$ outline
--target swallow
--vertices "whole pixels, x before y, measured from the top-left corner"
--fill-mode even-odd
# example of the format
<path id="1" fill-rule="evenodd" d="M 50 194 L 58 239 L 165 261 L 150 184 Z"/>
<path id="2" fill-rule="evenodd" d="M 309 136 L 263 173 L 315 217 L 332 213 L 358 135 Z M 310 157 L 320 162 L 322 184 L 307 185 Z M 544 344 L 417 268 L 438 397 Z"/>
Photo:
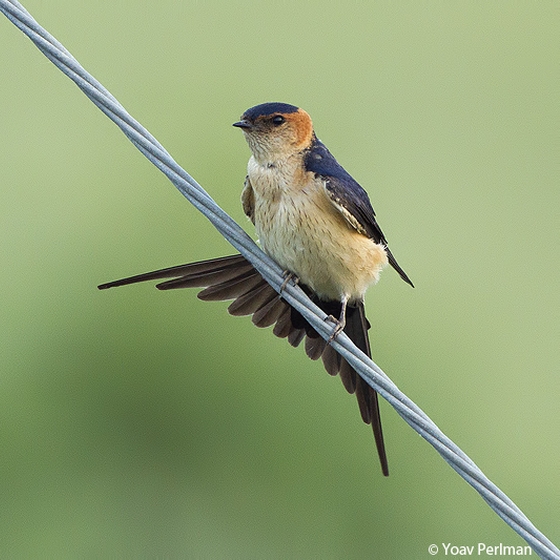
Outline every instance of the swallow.
<path id="1" fill-rule="evenodd" d="M 378 281 L 381 270 L 389 263 L 410 287 L 412 283 L 389 249 L 387 241 L 376 220 L 376 215 L 366 192 L 337 161 L 315 134 L 312 120 L 307 112 L 293 105 L 275 102 L 261 104 L 247 110 L 234 125 L 242 130 L 251 152 L 241 199 L 244 212 L 253 223 L 262 249 L 284 269 L 287 280 L 293 279 L 335 323 L 333 337 L 342 330 L 367 356 L 372 357 L 368 334 L 370 326 L 365 314 L 364 296 L 368 287 Z M 383 475 L 389 474 L 377 394 L 333 348 L 282 297 L 282 289 L 278 294 L 242 255 L 236 254 L 145 273 L 100 285 L 101 289 L 153 280 L 167 279 L 155 286 L 161 290 L 195 287 L 205 288 L 197 295 L 201 300 L 234 300 L 227 309 L 231 315 L 252 315 L 252 323 L 261 328 L 273 325 L 273 333 L 296 347 L 305 339 L 305 353 L 313 360 L 321 359 L 329 375 L 339 375 L 346 390 L 356 395 L 362 419 L 367 424 L 371 424 Z"/>

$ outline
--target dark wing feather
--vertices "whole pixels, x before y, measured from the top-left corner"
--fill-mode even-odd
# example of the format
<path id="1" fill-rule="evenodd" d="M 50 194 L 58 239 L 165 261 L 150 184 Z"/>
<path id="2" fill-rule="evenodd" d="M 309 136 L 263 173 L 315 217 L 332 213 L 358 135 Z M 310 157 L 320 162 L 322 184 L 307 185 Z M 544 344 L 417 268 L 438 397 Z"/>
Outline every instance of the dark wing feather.
<path id="1" fill-rule="evenodd" d="M 241 197 L 243 211 L 253 224 L 255 224 L 254 209 L 255 203 L 254 196 L 254 192 L 248 175 L 247 175 L 244 182 L 244 186 Z"/>
<path id="2" fill-rule="evenodd" d="M 406 283 L 414 286 L 404 271 L 398 264 L 389 249 L 387 241 L 375 218 L 375 213 L 368 196 L 366 192 L 338 162 L 321 141 L 315 139 L 305 156 L 305 164 L 306 170 L 314 173 L 324 181 L 326 190 L 334 206 L 339 210 L 351 227 L 360 233 L 372 239 L 386 248 L 389 262 Z"/>
<path id="3" fill-rule="evenodd" d="M 221 281 L 238 277 L 240 274 L 250 270 L 256 272 L 250 263 L 241 255 L 234 255 L 166 268 L 151 272 L 141 274 L 99 285 L 97 289 L 106 289 L 119 286 L 132 284 L 150 280 L 156 280 L 165 278 L 184 279 L 185 283 L 181 285 L 174 285 L 173 288 L 192 287 L 206 287 L 215 283 L 216 278 L 220 278 Z M 163 283 L 158 286 L 160 286 L 167 283 Z"/>
<path id="4" fill-rule="evenodd" d="M 312 359 L 322 358 L 326 371 L 332 375 L 340 374 L 343 383 L 348 392 L 356 393 L 362 418 L 366 423 L 372 424 L 383 473 L 388 474 L 387 462 L 383 441 L 376 393 L 359 376 L 347 362 L 326 343 L 301 315 L 284 301 L 243 256 L 234 255 L 220 258 L 177 266 L 134 276 L 100 285 L 100 289 L 165 278 L 171 279 L 157 285 L 159 289 L 169 290 L 190 287 L 206 288 L 197 295 L 204 300 L 233 300 L 228 309 L 232 315 L 252 314 L 253 323 L 260 328 L 274 325 L 273 333 L 280 338 L 287 338 L 291 346 L 298 346 L 305 338 L 305 352 Z M 367 330 L 369 326 L 364 314 L 363 303 L 348 306 L 346 325 L 344 330 L 360 349 L 370 356 Z M 342 309 L 339 301 L 322 301 L 305 285 L 300 286 L 326 314 L 338 317 Z"/>

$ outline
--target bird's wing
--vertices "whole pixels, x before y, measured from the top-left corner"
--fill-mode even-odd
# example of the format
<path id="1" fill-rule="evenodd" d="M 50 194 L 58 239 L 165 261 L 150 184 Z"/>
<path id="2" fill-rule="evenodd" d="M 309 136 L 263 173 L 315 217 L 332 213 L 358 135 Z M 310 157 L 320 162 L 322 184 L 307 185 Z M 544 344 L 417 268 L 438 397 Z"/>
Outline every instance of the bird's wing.
<path id="1" fill-rule="evenodd" d="M 244 186 L 241 197 L 242 205 L 244 213 L 248 216 L 253 224 L 255 224 L 254 213 L 254 208 L 255 204 L 254 199 L 254 192 L 248 174 L 245 179 Z"/>
<path id="2" fill-rule="evenodd" d="M 314 173 L 324 181 L 326 190 L 332 202 L 352 227 L 376 242 L 386 244 L 386 240 L 375 218 L 375 213 L 368 196 L 366 192 L 338 162 L 322 142 L 316 140 L 306 154 L 305 163 L 306 170 Z"/>
<path id="3" fill-rule="evenodd" d="M 367 423 L 372 425 L 383 473 L 388 474 L 387 461 L 384 448 L 376 393 L 355 371 L 309 324 L 306 320 L 281 297 L 243 256 L 239 254 L 167 268 L 130 277 L 100 285 L 99 290 L 151 280 L 169 279 L 155 286 L 161 290 L 195 287 L 205 287 L 197 296 L 203 300 L 234 300 L 227 309 L 231 315 L 252 315 L 252 323 L 261 328 L 273 325 L 273 333 L 280 338 L 287 338 L 290 344 L 296 348 L 305 338 L 305 353 L 313 360 L 322 359 L 326 371 L 331 375 L 339 374 L 347 391 L 356 394 L 362 418 Z M 371 357 L 367 332 L 369 325 L 364 315 L 363 302 L 348 306 L 346 323 L 344 330 L 360 349 Z M 308 287 L 299 284 L 328 315 L 340 316 L 341 303 L 337 301 L 321 301 Z"/>
<path id="4" fill-rule="evenodd" d="M 316 139 L 306 154 L 305 159 L 305 166 L 306 170 L 314 173 L 324 181 L 325 190 L 331 202 L 352 228 L 385 247 L 389 262 L 404 280 L 412 286 L 412 283 L 404 271 L 398 264 L 388 247 L 387 241 L 375 218 L 375 212 L 372 206 L 367 193 L 337 161 L 322 142 Z"/>

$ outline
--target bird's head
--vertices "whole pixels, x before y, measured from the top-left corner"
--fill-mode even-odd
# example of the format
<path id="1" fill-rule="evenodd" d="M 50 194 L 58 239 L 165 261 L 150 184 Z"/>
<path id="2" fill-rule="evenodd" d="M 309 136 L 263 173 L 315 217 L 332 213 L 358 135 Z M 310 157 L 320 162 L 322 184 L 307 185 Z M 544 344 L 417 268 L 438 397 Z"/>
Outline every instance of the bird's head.
<path id="1" fill-rule="evenodd" d="M 309 114 L 302 109 L 295 106 L 283 103 L 265 103 L 248 109 L 242 116 L 240 120 L 232 125 L 242 129 L 255 159 L 261 163 L 272 163 L 286 159 L 304 150 L 310 146 L 314 138 L 313 125 Z"/>

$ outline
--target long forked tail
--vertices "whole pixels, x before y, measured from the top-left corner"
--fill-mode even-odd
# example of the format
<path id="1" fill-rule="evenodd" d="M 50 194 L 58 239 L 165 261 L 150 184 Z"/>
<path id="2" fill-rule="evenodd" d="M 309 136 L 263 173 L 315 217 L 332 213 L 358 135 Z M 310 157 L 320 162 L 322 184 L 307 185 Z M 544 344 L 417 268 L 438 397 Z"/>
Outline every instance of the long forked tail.
<path id="1" fill-rule="evenodd" d="M 147 281 L 167 279 L 155 286 L 161 290 L 197 287 L 205 288 L 197 295 L 201 299 L 207 301 L 233 300 L 228 309 L 229 313 L 236 316 L 252 315 L 252 322 L 258 327 L 262 328 L 274 325 L 273 333 L 280 338 L 287 338 L 290 344 L 296 348 L 305 338 L 305 352 L 311 359 L 316 360 L 321 357 L 326 370 L 331 375 L 339 374 L 344 386 L 349 393 L 355 393 L 363 421 L 372 426 L 383 474 L 388 477 L 388 467 L 380 419 L 377 394 L 355 371 L 309 324 L 295 309 L 291 308 L 242 255 L 232 255 L 163 269 L 134 276 L 99 285 L 99 290 Z M 365 316 L 363 302 L 348 306 L 344 331 L 357 346 L 371 358 L 371 352 L 368 337 L 369 324 Z M 300 285 L 327 314 L 338 317 L 341 309 L 341 302 L 320 300 L 307 286 Z"/>

